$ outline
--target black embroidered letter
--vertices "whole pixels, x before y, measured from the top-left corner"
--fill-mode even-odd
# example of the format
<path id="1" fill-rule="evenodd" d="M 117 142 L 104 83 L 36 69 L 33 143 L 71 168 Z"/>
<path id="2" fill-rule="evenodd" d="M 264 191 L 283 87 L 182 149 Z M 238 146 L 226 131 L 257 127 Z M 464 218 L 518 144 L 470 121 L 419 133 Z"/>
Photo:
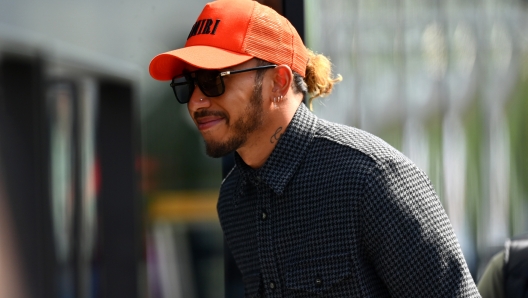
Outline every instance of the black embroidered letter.
<path id="1" fill-rule="evenodd" d="M 211 26 L 213 22 L 212 19 L 207 19 L 203 30 L 202 29 L 202 34 L 209 34 L 211 32 L 210 29 Z"/>
<path id="2" fill-rule="evenodd" d="M 213 23 L 213 19 L 202 19 L 204 20 L 199 20 L 195 23 L 190 32 L 187 39 L 188 39 L 196 35 L 205 34 L 209 34 L 214 35 L 217 29 L 220 22 L 220 20 L 216 20 L 213 30 L 211 32 L 211 27 Z"/>
<path id="3" fill-rule="evenodd" d="M 200 22 L 196 22 L 193 26 L 189 34 L 187 39 L 188 39 L 193 36 L 196 35 L 199 23 Z"/>
<path id="4" fill-rule="evenodd" d="M 219 18 L 217 21 L 216 19 L 215 25 L 211 33 L 213 35 L 215 35 L 215 33 L 220 22 Z"/>
<path id="5" fill-rule="evenodd" d="M 203 25 L 205 24 L 205 20 L 200 20 L 200 26 L 198 30 L 197 35 L 202 34 L 203 28 L 204 26 Z"/>

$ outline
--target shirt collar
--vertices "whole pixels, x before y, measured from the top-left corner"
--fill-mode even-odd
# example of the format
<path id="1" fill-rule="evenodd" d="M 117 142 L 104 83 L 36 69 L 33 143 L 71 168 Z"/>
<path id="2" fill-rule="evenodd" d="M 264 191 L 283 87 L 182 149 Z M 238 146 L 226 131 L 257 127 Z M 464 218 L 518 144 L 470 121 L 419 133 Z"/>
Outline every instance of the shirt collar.
<path id="1" fill-rule="evenodd" d="M 281 136 L 276 146 L 263 166 L 258 169 L 253 169 L 246 164 L 239 155 L 235 151 L 235 162 L 245 179 L 251 181 L 261 181 L 267 184 L 276 194 L 281 195 L 285 187 L 291 179 L 305 156 L 308 148 L 314 137 L 317 118 L 304 104 L 300 104 L 285 132 Z"/>

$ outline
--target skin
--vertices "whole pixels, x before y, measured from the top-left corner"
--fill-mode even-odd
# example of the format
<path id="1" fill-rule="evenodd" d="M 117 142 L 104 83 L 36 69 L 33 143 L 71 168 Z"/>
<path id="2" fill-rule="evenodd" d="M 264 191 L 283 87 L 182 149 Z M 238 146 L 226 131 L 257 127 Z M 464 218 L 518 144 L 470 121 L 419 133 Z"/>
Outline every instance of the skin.
<path id="1" fill-rule="evenodd" d="M 230 151 L 236 150 L 246 164 L 253 168 L 258 168 L 263 165 L 275 147 L 280 136 L 285 130 L 302 100 L 302 94 L 294 94 L 292 87 L 293 73 L 288 65 L 280 65 L 275 68 L 269 69 L 264 74 L 261 93 L 262 99 L 255 107 L 255 100 L 252 96 L 255 88 L 255 81 L 256 71 L 246 72 L 228 76 L 224 78 L 226 89 L 223 95 L 216 97 L 207 97 L 196 87 L 187 106 L 190 115 L 203 137 L 207 146 L 215 146 L 222 145 L 233 146 Z M 257 66 L 256 60 L 252 59 L 244 63 L 229 68 L 224 70 L 238 70 Z M 273 97 L 284 96 L 280 102 L 274 104 Z M 188 67 L 191 72 L 197 68 Z"/>

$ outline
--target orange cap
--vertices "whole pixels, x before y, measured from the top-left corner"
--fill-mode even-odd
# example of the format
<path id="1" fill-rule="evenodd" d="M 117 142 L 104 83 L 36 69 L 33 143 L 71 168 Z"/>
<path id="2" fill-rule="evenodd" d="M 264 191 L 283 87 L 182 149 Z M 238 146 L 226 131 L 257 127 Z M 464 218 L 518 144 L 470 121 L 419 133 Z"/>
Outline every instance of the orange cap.
<path id="1" fill-rule="evenodd" d="M 279 65 L 285 64 L 304 77 L 308 58 L 308 53 L 298 33 L 288 20 L 272 9 L 253 0 L 217 0 L 206 5 L 190 32 L 185 47 L 157 55 L 151 62 L 149 68 L 150 75 L 156 80 L 170 80 L 175 76 L 181 74 L 186 64 L 202 69 L 222 69 L 245 62 L 255 57 Z"/>

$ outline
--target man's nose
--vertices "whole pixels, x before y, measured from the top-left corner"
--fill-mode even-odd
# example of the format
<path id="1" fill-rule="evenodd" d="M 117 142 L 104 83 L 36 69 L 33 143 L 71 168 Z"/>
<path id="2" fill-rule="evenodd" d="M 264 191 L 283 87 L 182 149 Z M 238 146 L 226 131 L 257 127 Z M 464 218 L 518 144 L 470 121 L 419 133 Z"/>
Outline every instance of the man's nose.
<path id="1" fill-rule="evenodd" d="M 202 108 L 207 108 L 209 107 L 211 103 L 209 98 L 203 94 L 201 90 L 197 87 L 196 87 L 193 92 L 189 101 L 188 106 L 189 110 L 194 111 L 198 110 Z"/>

